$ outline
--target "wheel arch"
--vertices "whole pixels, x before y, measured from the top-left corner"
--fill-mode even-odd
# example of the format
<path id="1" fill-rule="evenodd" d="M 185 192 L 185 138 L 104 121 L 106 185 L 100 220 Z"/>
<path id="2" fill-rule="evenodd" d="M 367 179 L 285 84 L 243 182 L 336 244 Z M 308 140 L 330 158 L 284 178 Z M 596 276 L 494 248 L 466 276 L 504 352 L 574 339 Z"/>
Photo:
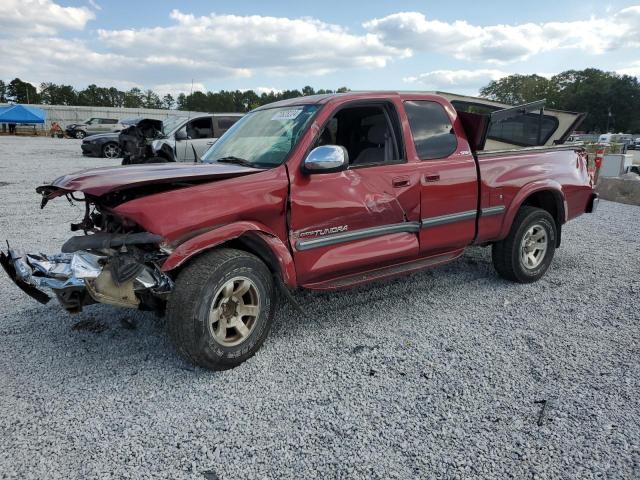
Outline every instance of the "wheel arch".
<path id="1" fill-rule="evenodd" d="M 292 256 L 287 247 L 277 235 L 264 226 L 253 222 L 239 222 L 228 224 L 200 234 L 181 243 L 176 247 L 165 261 L 162 267 L 163 271 L 176 273 L 188 263 L 194 260 L 205 252 L 215 248 L 225 247 L 238 249 L 255 255 L 264 262 L 274 275 L 278 276 L 287 287 L 296 289 L 297 283 L 295 268 Z"/>
<path id="2" fill-rule="evenodd" d="M 551 180 L 545 180 L 528 184 L 521 189 L 511 203 L 506 213 L 501 232 L 500 238 L 505 238 L 509 232 L 518 210 L 523 206 L 530 206 L 540 208 L 548 212 L 553 218 L 555 222 L 557 232 L 556 239 L 556 247 L 559 247 L 561 242 L 561 227 L 566 222 L 567 214 L 567 203 L 561 186 L 558 182 Z"/>

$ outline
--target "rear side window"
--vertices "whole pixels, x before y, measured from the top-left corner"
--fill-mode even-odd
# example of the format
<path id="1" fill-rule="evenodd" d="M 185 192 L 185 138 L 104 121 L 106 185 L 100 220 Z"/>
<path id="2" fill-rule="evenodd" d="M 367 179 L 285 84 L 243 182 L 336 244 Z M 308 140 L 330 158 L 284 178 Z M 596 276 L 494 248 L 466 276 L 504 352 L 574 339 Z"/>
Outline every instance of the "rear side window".
<path id="1" fill-rule="evenodd" d="M 405 108 L 417 153 L 421 160 L 425 160 L 443 158 L 452 154 L 457 149 L 457 140 L 449 117 L 444 109 L 440 104 L 430 101 L 406 101 Z"/>
<path id="2" fill-rule="evenodd" d="M 100 122 L 102 124 L 116 124 L 117 122 L 117 120 L 113 119 L 101 119 Z"/>
<path id="3" fill-rule="evenodd" d="M 220 118 L 216 119 L 215 124 L 216 127 L 215 132 L 216 137 L 222 136 L 232 125 L 238 121 L 240 117 L 227 117 L 225 118 Z"/>

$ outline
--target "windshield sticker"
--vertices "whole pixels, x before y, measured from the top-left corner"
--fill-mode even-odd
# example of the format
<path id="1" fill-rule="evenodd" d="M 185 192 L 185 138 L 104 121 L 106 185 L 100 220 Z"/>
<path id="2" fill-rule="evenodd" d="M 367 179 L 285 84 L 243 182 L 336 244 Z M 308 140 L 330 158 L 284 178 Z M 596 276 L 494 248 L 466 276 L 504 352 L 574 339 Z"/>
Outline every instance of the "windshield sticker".
<path id="1" fill-rule="evenodd" d="M 302 109 L 290 109 L 288 110 L 282 110 L 277 112 L 272 116 L 271 120 L 276 120 L 281 121 L 292 120 L 296 118 L 302 111 Z"/>

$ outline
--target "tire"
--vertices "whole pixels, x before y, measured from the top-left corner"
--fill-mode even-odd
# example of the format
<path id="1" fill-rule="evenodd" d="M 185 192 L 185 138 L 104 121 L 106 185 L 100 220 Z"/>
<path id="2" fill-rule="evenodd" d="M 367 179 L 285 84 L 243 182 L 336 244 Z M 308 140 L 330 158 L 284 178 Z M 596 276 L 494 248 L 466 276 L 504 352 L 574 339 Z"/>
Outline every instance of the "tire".
<path id="1" fill-rule="evenodd" d="M 87 136 L 85 131 L 80 130 L 76 130 L 74 134 L 74 137 L 77 139 L 82 139 L 86 137 Z"/>
<path id="2" fill-rule="evenodd" d="M 121 150 L 119 144 L 112 142 L 110 142 L 105 144 L 102 148 L 102 156 L 105 158 L 109 158 L 113 159 L 121 157 Z"/>
<path id="3" fill-rule="evenodd" d="M 520 208 L 514 219 L 509 235 L 503 240 L 492 245 L 492 258 L 494 266 L 499 275 L 506 279 L 520 283 L 529 283 L 537 281 L 545 274 L 551 263 L 555 252 L 557 234 L 555 221 L 547 211 L 535 207 L 525 206 Z"/>
<path id="4" fill-rule="evenodd" d="M 216 249 L 199 256 L 179 273 L 167 305 L 167 319 L 169 335 L 181 355 L 193 364 L 212 370 L 224 370 L 236 367 L 255 354 L 266 338 L 272 325 L 276 302 L 276 293 L 273 278 L 268 268 L 258 257 L 242 251 L 231 249 Z M 244 329 L 235 329 L 239 321 L 244 324 Z M 252 311 L 251 315 L 237 315 L 242 311 Z"/>

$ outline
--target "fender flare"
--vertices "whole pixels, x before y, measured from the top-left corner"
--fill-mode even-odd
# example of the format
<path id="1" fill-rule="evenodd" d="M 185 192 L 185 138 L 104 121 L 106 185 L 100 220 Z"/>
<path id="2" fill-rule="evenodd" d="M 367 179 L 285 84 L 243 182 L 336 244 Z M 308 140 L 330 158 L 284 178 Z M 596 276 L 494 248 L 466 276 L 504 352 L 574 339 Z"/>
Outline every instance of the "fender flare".
<path id="1" fill-rule="evenodd" d="M 271 256 L 276 262 L 283 282 L 287 286 L 294 289 L 297 285 L 296 272 L 292 255 L 283 241 L 267 227 L 257 222 L 242 221 L 220 226 L 189 239 L 182 243 L 173 250 L 162 266 L 161 271 L 166 272 L 176 269 L 199 254 L 226 242 L 248 235 L 259 241 L 268 249 Z"/>
<path id="2" fill-rule="evenodd" d="M 520 189 L 510 204 L 504 216 L 499 238 L 502 239 L 508 235 L 517 212 L 528 197 L 535 193 L 543 191 L 549 191 L 553 193 L 556 200 L 557 211 L 561 213 L 561 217 L 558 221 L 558 225 L 562 225 L 566 220 L 568 212 L 566 199 L 562 189 L 562 185 L 556 181 L 548 179 L 531 182 L 525 185 Z"/>

